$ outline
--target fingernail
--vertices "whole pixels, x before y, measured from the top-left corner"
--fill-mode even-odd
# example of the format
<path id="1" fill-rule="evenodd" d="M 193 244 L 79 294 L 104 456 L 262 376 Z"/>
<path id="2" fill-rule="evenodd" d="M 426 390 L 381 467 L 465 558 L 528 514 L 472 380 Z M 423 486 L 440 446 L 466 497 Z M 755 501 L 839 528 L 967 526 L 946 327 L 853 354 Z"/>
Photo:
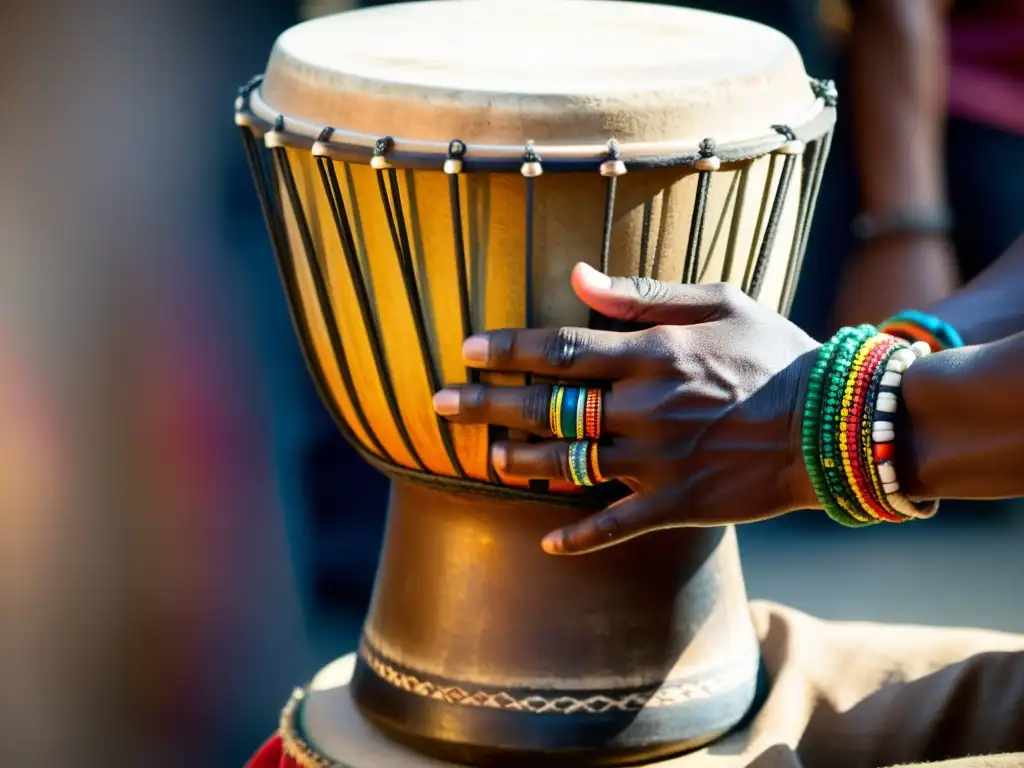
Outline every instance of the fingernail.
<path id="1" fill-rule="evenodd" d="M 508 450 L 506 445 L 500 443 L 493 445 L 491 454 L 493 466 L 497 472 L 504 472 L 507 466 L 507 460 Z"/>
<path id="2" fill-rule="evenodd" d="M 547 535 L 542 539 L 541 546 L 544 551 L 549 554 L 562 554 L 564 547 L 564 537 L 562 531 L 555 531 Z"/>
<path id="3" fill-rule="evenodd" d="M 611 278 L 602 272 L 583 262 L 581 264 L 580 275 L 589 287 L 601 290 L 608 290 L 611 286 Z"/>
<path id="4" fill-rule="evenodd" d="M 445 416 L 456 415 L 459 411 L 460 391 L 456 389 L 444 389 L 437 392 L 433 397 L 433 406 L 435 411 L 438 415 Z"/>
<path id="5" fill-rule="evenodd" d="M 462 352 L 464 359 L 467 363 L 477 363 L 482 364 L 487 362 L 489 344 L 486 336 L 479 335 L 475 336 L 471 336 L 464 341 L 462 348 Z"/>

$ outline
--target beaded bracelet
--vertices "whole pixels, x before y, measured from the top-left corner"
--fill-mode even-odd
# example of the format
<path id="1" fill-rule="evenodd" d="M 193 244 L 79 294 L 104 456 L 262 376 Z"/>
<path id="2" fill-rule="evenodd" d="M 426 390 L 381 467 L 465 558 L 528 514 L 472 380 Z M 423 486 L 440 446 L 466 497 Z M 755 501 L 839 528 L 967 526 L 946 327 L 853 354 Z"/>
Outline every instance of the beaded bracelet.
<path id="1" fill-rule="evenodd" d="M 844 420 L 840 443 L 844 469 L 848 483 L 861 506 L 875 519 L 891 522 L 902 522 L 904 517 L 886 503 L 884 494 L 879 493 L 869 468 L 873 465 L 870 454 L 864 454 L 862 436 L 872 414 L 870 392 L 872 382 L 877 379 L 877 374 L 900 344 L 894 337 L 879 334 L 866 341 L 858 352 L 854 367 L 849 374 L 843 401 Z"/>
<path id="2" fill-rule="evenodd" d="M 826 512 L 834 521 L 849 527 L 861 527 L 885 521 L 897 523 L 934 514 L 937 505 L 916 505 L 900 493 L 892 460 L 895 430 L 891 416 L 897 406 L 902 373 L 911 362 L 929 351 L 928 343 L 918 342 L 910 346 L 892 335 L 880 333 L 873 326 L 864 325 L 856 328 L 843 328 L 821 348 L 809 380 L 802 425 L 802 451 L 814 491 Z"/>
<path id="3" fill-rule="evenodd" d="M 929 518 L 937 512 L 940 503 L 933 501 L 917 504 L 910 500 L 900 489 L 894 465 L 895 453 L 895 415 L 898 409 L 903 374 L 915 361 L 931 353 L 930 345 L 921 340 L 907 347 L 896 350 L 887 361 L 873 409 L 872 422 L 872 457 L 886 500 L 892 508 L 908 518 Z"/>
<path id="4" fill-rule="evenodd" d="M 965 345 L 961 336 L 953 326 L 935 316 L 915 310 L 903 310 L 887 320 L 880 328 L 881 332 L 890 334 L 913 342 L 918 341 L 927 343 L 932 351 L 959 348 Z"/>
<path id="5" fill-rule="evenodd" d="M 852 342 L 858 343 L 874 334 L 875 329 L 869 325 L 856 328 L 843 328 L 820 348 L 817 360 L 811 372 L 805 401 L 804 416 L 802 424 L 802 451 L 812 486 L 816 495 L 829 517 L 841 524 L 851 527 L 859 527 L 872 523 L 862 516 L 855 516 L 849 512 L 849 505 L 844 506 L 833 493 L 834 477 L 830 477 L 835 466 L 835 458 L 831 451 L 830 437 L 825 422 L 833 418 L 840 404 L 835 391 L 835 362 L 841 346 L 848 346 Z"/>

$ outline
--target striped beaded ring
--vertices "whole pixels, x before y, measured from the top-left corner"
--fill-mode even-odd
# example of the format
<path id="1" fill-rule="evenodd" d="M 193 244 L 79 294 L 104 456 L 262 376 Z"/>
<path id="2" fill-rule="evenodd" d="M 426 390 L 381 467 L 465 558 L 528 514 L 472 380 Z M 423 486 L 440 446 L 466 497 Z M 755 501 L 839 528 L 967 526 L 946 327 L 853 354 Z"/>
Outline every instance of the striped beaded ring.
<path id="1" fill-rule="evenodd" d="M 931 351 L 959 348 L 965 345 L 963 339 L 953 326 L 935 316 L 915 310 L 903 310 L 886 321 L 881 327 L 881 331 L 913 342 L 920 341 L 929 345 Z"/>
<path id="2" fill-rule="evenodd" d="M 570 443 L 568 447 L 568 463 L 571 481 L 578 486 L 594 486 L 594 480 L 591 474 L 588 459 L 590 441 L 586 440 L 577 440 Z"/>
<path id="3" fill-rule="evenodd" d="M 603 403 L 603 394 L 601 390 L 597 388 L 587 388 L 586 393 L 584 413 L 585 413 L 584 436 L 593 440 L 597 440 L 601 434 L 601 427 Z"/>
<path id="4" fill-rule="evenodd" d="M 557 437 L 563 437 L 560 433 L 560 416 L 565 387 L 558 385 L 553 385 L 551 392 L 549 406 L 549 427 L 553 435 Z"/>
<path id="5" fill-rule="evenodd" d="M 589 443 L 588 454 L 588 463 L 590 474 L 594 484 L 600 484 L 608 481 L 601 473 L 598 458 L 598 453 L 599 447 L 597 441 L 593 441 Z"/>

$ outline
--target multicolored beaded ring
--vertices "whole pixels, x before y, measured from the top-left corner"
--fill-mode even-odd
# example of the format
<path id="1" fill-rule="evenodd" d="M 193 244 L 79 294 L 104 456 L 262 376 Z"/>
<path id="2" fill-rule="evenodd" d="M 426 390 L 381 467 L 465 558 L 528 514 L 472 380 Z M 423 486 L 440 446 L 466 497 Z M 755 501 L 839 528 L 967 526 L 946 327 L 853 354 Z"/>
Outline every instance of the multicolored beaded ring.
<path id="1" fill-rule="evenodd" d="M 601 389 L 595 388 L 553 385 L 549 405 L 549 426 L 553 434 L 559 438 L 570 438 L 580 440 L 586 438 L 596 439 L 600 437 L 603 400 Z"/>

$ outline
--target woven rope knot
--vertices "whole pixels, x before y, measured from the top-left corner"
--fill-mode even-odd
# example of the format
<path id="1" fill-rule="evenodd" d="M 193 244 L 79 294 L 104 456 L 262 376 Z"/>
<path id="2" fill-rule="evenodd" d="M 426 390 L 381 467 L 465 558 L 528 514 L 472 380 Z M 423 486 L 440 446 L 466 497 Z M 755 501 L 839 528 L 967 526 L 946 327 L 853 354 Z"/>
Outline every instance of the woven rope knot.
<path id="1" fill-rule="evenodd" d="M 838 91 L 833 80 L 829 79 L 812 80 L 812 89 L 816 97 L 820 98 L 825 102 L 826 106 L 833 107 L 837 106 L 838 96 Z"/>
<path id="2" fill-rule="evenodd" d="M 333 127 L 327 126 L 322 129 L 318 137 L 317 141 L 322 142 L 328 142 L 334 134 L 335 130 Z"/>
<path id="3" fill-rule="evenodd" d="M 262 75 L 257 75 L 253 77 L 246 83 L 238 88 L 238 97 L 242 99 L 243 106 L 247 109 L 252 92 L 256 89 L 262 81 L 263 77 Z"/>
<path id="4" fill-rule="evenodd" d="M 714 156 L 716 149 L 716 143 L 712 138 L 708 137 L 700 141 L 699 150 L 701 157 L 710 157 Z"/>
<path id="5" fill-rule="evenodd" d="M 536 153 L 534 142 L 530 140 L 526 145 L 525 151 L 523 155 L 523 162 L 540 162 L 541 160 L 540 156 Z"/>
<path id="6" fill-rule="evenodd" d="M 609 158 L 616 161 L 621 160 L 621 148 L 619 142 L 614 138 L 609 141 L 607 145 Z"/>
<path id="7" fill-rule="evenodd" d="M 375 143 L 374 151 L 374 155 L 379 156 L 384 156 L 392 147 L 394 142 L 392 137 L 388 136 L 384 136 L 377 139 Z"/>
<path id="8" fill-rule="evenodd" d="M 275 119 L 273 131 L 277 132 L 283 132 L 285 124 L 285 119 L 283 114 L 278 114 Z"/>
<path id="9" fill-rule="evenodd" d="M 795 134 L 789 126 L 779 124 L 781 125 L 773 125 L 771 130 L 773 130 L 781 135 L 788 141 L 794 141 L 796 138 Z"/>
<path id="10" fill-rule="evenodd" d="M 448 152 L 449 157 L 455 159 L 461 159 L 466 151 L 466 145 L 460 139 L 454 139 L 449 143 Z"/>

